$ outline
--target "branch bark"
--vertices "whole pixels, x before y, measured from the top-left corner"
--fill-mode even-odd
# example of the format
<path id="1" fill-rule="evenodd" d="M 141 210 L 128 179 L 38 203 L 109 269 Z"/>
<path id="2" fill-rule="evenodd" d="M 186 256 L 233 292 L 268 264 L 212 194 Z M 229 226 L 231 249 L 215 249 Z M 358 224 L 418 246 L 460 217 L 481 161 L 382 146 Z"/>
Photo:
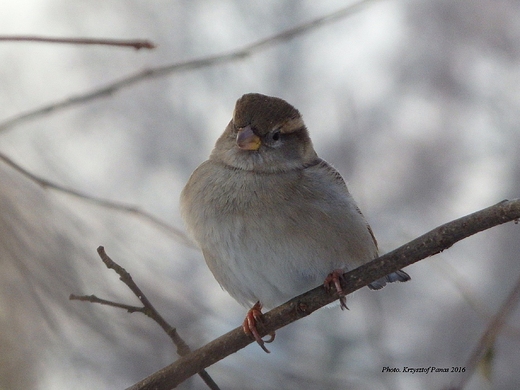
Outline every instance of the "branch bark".
<path id="1" fill-rule="evenodd" d="M 520 218 L 520 199 L 502 201 L 495 205 L 442 225 L 406 244 L 356 269 L 345 274 L 342 286 L 345 293 L 349 294 L 390 273 L 441 252 L 461 240 L 479 232 L 510 221 L 517 223 Z M 128 388 L 128 390 L 163 389 L 170 389 L 178 385 L 191 376 L 253 342 L 243 331 L 240 326 L 180 359 L 175 362 Z M 265 314 L 265 322 L 257 327 L 260 335 L 264 336 L 308 315 L 339 298 L 337 293 L 329 294 L 320 286 L 289 301 Z"/>

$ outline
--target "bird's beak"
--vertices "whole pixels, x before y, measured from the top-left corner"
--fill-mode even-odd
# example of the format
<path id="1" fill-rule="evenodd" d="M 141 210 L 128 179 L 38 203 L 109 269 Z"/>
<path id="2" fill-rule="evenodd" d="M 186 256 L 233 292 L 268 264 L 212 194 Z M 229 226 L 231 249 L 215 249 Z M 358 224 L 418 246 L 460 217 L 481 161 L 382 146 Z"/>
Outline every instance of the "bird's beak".
<path id="1" fill-rule="evenodd" d="M 250 125 L 239 129 L 236 140 L 237 145 L 240 149 L 247 150 L 255 151 L 259 149 L 261 145 L 261 140 L 253 131 Z"/>

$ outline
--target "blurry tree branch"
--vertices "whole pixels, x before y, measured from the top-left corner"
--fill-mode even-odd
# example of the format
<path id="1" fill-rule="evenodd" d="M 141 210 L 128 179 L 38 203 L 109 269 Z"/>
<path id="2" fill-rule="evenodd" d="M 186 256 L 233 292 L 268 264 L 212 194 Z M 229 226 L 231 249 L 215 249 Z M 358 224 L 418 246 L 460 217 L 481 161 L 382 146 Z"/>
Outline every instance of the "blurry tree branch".
<path id="1" fill-rule="evenodd" d="M 508 296 L 505 300 L 500 308 L 489 324 L 471 355 L 465 365 L 465 371 L 457 380 L 453 382 L 449 389 L 454 390 L 463 389 L 467 382 L 473 374 L 479 363 L 485 356 L 488 351 L 492 348 L 496 338 L 504 326 L 507 318 L 517 305 L 520 299 L 520 277 Z"/>
<path id="2" fill-rule="evenodd" d="M 485 321 L 491 323 L 494 316 L 490 308 L 486 306 L 482 300 L 478 298 L 478 294 L 473 290 L 459 271 L 447 261 L 442 260 L 434 264 L 444 275 L 451 280 L 451 281 L 471 308 Z M 518 324 L 506 324 L 504 323 L 502 327 L 501 335 L 516 339 L 517 342 L 520 341 L 520 327 L 514 325 Z"/>
<path id="3" fill-rule="evenodd" d="M 154 320 L 166 333 L 171 339 L 174 344 L 177 348 L 177 353 L 181 356 L 185 356 L 191 352 L 190 348 L 180 336 L 175 328 L 170 325 L 158 312 L 146 296 L 134 281 L 131 275 L 122 267 L 111 259 L 105 252 L 104 247 L 100 246 L 97 250 L 100 257 L 107 268 L 112 269 L 120 276 L 120 280 L 126 284 L 143 305 L 142 307 L 133 306 L 105 300 L 92 295 L 88 296 L 79 296 L 71 294 L 69 298 L 71 300 L 87 301 L 93 303 L 98 303 L 127 310 L 129 313 L 138 312 L 142 313 Z M 198 373 L 210 389 L 215 390 L 220 389 L 217 385 L 205 370 L 201 369 Z"/>
<path id="4" fill-rule="evenodd" d="M 32 36 L 0 36 L 0 42 L 28 42 L 49 43 L 83 45 L 101 45 L 123 47 L 130 47 L 137 50 L 142 49 L 153 49 L 157 46 L 149 40 L 124 40 L 100 38 L 60 38 L 54 37 Z"/>
<path id="5" fill-rule="evenodd" d="M 384 255 L 356 269 L 345 274 L 342 286 L 345 293 L 349 294 L 386 275 L 423 259 L 441 252 L 461 240 L 479 232 L 510 221 L 517 223 L 520 218 L 520 199 L 510 201 L 506 200 L 495 205 L 442 225 L 391 252 Z M 130 390 L 157 389 L 171 389 L 201 370 L 213 364 L 253 342 L 243 331 L 241 326 L 196 350 L 139 382 L 129 388 Z M 261 336 L 265 336 L 270 333 L 306 316 L 339 298 L 337 293 L 329 294 L 320 286 L 297 297 L 274 309 L 265 314 L 265 321 L 258 324 L 258 330 Z"/>
<path id="6" fill-rule="evenodd" d="M 329 14 L 315 19 L 269 37 L 260 40 L 233 51 L 154 68 L 143 70 L 87 93 L 74 96 L 19 114 L 0 123 L 0 133 L 23 122 L 40 117 L 47 114 L 70 107 L 88 102 L 95 99 L 110 96 L 122 89 L 152 78 L 162 77 L 173 73 L 192 70 L 241 60 L 268 48 L 309 32 L 317 28 L 342 19 L 356 12 L 367 4 L 378 0 L 361 0 Z"/>
<path id="7" fill-rule="evenodd" d="M 36 175 L 25 169 L 4 154 L 0 152 L 0 161 L 2 161 L 27 178 L 44 188 L 49 188 L 92 203 L 102 207 L 121 211 L 132 214 L 149 222 L 155 225 L 171 234 L 180 242 L 184 245 L 192 248 L 196 248 L 193 242 L 188 238 L 184 232 L 167 223 L 147 212 L 142 210 L 135 206 L 119 202 L 104 199 L 89 195 L 76 190 L 59 185 Z"/>

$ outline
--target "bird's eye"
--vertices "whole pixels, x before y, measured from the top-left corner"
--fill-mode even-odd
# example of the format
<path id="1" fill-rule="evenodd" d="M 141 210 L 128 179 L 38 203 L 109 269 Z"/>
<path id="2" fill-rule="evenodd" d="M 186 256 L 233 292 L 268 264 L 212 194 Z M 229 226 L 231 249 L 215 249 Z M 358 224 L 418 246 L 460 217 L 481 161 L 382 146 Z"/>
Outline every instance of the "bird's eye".
<path id="1" fill-rule="evenodd" d="M 271 140 L 277 142 L 275 141 L 279 141 L 281 137 L 280 130 L 275 130 L 271 132 Z"/>

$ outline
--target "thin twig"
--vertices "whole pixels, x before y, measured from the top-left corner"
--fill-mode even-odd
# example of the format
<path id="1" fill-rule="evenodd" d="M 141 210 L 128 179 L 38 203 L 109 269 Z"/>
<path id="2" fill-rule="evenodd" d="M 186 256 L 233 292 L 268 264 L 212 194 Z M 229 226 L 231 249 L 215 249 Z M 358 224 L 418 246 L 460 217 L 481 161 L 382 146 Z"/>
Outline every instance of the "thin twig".
<path id="1" fill-rule="evenodd" d="M 302 24 L 295 27 L 245 46 L 233 51 L 155 68 L 143 70 L 87 93 L 76 95 L 63 100 L 51 103 L 35 109 L 14 116 L 0 123 L 0 133 L 21 123 L 53 112 L 101 98 L 110 96 L 122 89 L 152 78 L 161 77 L 178 72 L 197 69 L 240 60 L 250 56 L 270 47 L 289 40 L 320 27 L 342 19 L 352 14 L 371 2 L 380 0 L 362 0 L 324 16 Z"/>
<path id="2" fill-rule="evenodd" d="M 145 307 L 140 307 L 129 305 L 124 304 L 103 299 L 99 298 L 94 295 L 89 295 L 81 296 L 70 293 L 69 300 L 75 300 L 100 304 L 123 309 L 129 312 L 129 313 L 140 312 L 145 314 Z"/>
<path id="3" fill-rule="evenodd" d="M 0 152 L 0 160 L 8 165 L 30 180 L 43 187 L 64 193 L 71 196 L 82 199 L 102 207 L 125 212 L 139 217 L 155 225 L 160 228 L 165 230 L 174 236 L 183 244 L 188 247 L 196 248 L 195 244 L 180 230 L 167 223 L 147 212 L 140 209 L 136 206 L 114 201 L 104 199 L 89 195 L 73 189 L 62 186 L 34 174 L 22 167 L 4 154 Z"/>
<path id="4" fill-rule="evenodd" d="M 144 49 L 153 49 L 157 46 L 149 40 L 124 40 L 100 38 L 60 38 L 54 37 L 32 36 L 0 36 L 0 42 L 28 42 L 49 43 L 91 45 L 102 45 L 122 47 L 130 47 L 137 50 Z"/>
<path id="5" fill-rule="evenodd" d="M 496 314 L 490 322 L 475 348 L 465 365 L 465 372 L 448 388 L 452 390 L 458 390 L 463 389 L 467 382 L 471 377 L 479 363 L 492 346 L 497 336 L 502 329 L 506 321 L 507 317 L 511 314 L 512 310 L 516 307 L 520 299 L 520 277 Z"/>
<path id="6" fill-rule="evenodd" d="M 396 271 L 423 259 L 441 252 L 461 240 L 479 232 L 504 223 L 520 219 L 520 199 L 503 202 L 445 224 L 394 250 L 358 268 L 343 275 L 344 279 L 341 284 L 345 294 L 349 294 L 390 273 Z M 233 330 L 189 354 L 130 387 L 128 390 L 163 389 L 171 389 L 199 371 L 219 361 L 229 355 L 245 347 L 254 341 L 245 334 L 241 326 Z M 264 315 L 265 321 L 257 324 L 260 336 L 265 336 L 309 314 L 339 298 L 336 292 L 331 295 L 326 292 L 322 285 L 297 297 L 274 309 Z"/>
<path id="7" fill-rule="evenodd" d="M 127 285 L 134 294 L 141 302 L 147 310 L 145 314 L 157 322 L 166 333 L 170 336 L 177 347 L 177 353 L 181 356 L 183 356 L 190 352 L 189 346 L 178 336 L 176 329 L 170 326 L 158 312 L 142 291 L 133 280 L 130 274 L 126 270 L 111 259 L 105 252 L 104 247 L 100 246 L 97 250 L 100 257 L 103 262 L 109 269 L 113 269 L 120 277 L 120 280 Z"/>
<path id="8" fill-rule="evenodd" d="M 483 301 L 477 298 L 474 291 L 455 267 L 448 262 L 443 260 L 439 262 L 433 263 L 439 270 L 439 272 L 443 272 L 444 277 L 450 278 L 454 286 L 460 293 L 464 299 L 475 312 L 485 321 L 490 321 L 494 316 L 489 308 L 485 305 Z M 520 340 L 520 327 L 509 324 L 504 324 L 501 334 L 508 337 Z"/>
<path id="9" fill-rule="evenodd" d="M 181 338 L 176 329 L 169 324 L 160 314 L 155 308 L 150 301 L 134 281 L 131 275 L 122 267 L 111 259 L 107 254 L 101 245 L 97 250 L 101 259 L 107 268 L 114 270 L 120 276 L 120 280 L 127 285 L 127 286 L 142 303 L 143 307 L 132 306 L 102 299 L 94 295 L 82 296 L 71 294 L 68 299 L 101 304 L 124 309 L 130 313 L 139 312 L 144 314 L 156 322 L 169 336 L 177 348 L 177 352 L 179 356 L 184 356 L 190 353 L 191 350 L 185 341 Z M 198 373 L 209 388 L 213 390 L 219 390 L 218 386 L 204 369 L 200 369 Z"/>

